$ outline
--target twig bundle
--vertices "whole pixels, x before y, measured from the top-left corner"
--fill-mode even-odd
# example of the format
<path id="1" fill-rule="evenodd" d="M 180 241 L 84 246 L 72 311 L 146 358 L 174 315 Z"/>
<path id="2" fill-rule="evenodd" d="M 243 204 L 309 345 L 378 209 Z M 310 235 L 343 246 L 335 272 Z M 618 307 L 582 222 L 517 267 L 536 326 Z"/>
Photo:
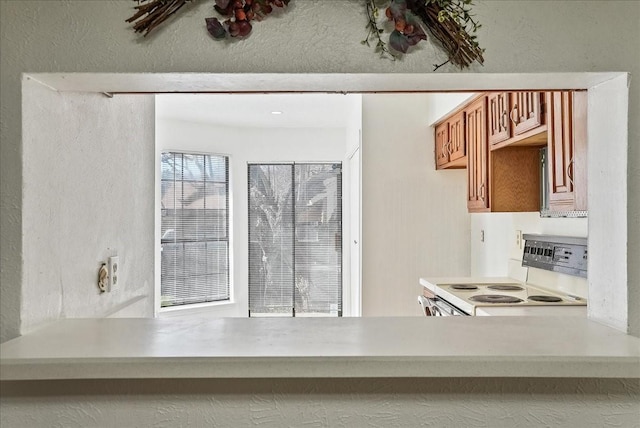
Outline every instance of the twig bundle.
<path id="1" fill-rule="evenodd" d="M 442 64 L 434 65 L 436 69 L 449 62 L 461 68 L 465 68 L 470 66 L 475 61 L 481 64 L 484 62 L 483 51 L 475 40 L 475 37 L 469 35 L 464 28 L 453 20 L 447 17 L 443 18 L 442 9 L 435 1 L 427 4 L 420 16 L 429 31 L 442 45 L 448 55 L 448 61 Z"/>
<path id="2" fill-rule="evenodd" d="M 136 32 L 144 32 L 144 37 L 146 35 L 189 2 L 194 0 L 133 0 L 139 2 L 138 6 L 134 7 L 137 11 L 133 16 L 125 21 L 129 23 L 136 21 L 133 27 Z"/>

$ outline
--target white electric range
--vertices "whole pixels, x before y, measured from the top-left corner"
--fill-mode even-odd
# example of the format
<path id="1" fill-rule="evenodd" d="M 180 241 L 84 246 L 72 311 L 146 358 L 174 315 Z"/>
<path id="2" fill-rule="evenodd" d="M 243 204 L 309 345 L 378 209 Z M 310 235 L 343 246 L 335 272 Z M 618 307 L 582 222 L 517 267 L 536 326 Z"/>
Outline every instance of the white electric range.
<path id="1" fill-rule="evenodd" d="M 426 292 L 419 298 L 425 311 L 430 307 L 431 315 L 438 316 L 465 315 L 479 316 L 486 315 L 547 315 L 586 316 L 587 299 L 580 296 L 553 291 L 521 282 L 516 281 L 511 278 L 421 278 L 420 282 Z"/>
<path id="2" fill-rule="evenodd" d="M 528 274 L 524 281 L 518 281 L 512 278 L 421 278 L 420 282 L 425 292 L 417 298 L 427 316 L 499 315 L 586 316 L 587 301 L 586 294 L 578 288 L 563 286 L 574 278 L 574 282 L 583 283 L 586 291 L 587 243 L 585 238 L 577 238 L 539 235 L 524 235 L 526 241 L 523 253 L 522 266 Z M 528 283 L 529 276 L 537 282 Z M 542 281 L 546 286 L 540 285 Z"/>

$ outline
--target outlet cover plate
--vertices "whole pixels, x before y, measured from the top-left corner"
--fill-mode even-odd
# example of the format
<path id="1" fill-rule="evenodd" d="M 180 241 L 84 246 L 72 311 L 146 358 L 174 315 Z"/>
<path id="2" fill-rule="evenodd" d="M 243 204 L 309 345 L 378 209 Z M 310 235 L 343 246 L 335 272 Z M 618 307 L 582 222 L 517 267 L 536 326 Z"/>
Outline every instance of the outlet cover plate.
<path id="1" fill-rule="evenodd" d="M 120 284 L 121 270 L 118 256 L 112 256 L 114 257 L 109 257 L 108 264 L 109 291 L 113 291 L 119 288 Z"/>

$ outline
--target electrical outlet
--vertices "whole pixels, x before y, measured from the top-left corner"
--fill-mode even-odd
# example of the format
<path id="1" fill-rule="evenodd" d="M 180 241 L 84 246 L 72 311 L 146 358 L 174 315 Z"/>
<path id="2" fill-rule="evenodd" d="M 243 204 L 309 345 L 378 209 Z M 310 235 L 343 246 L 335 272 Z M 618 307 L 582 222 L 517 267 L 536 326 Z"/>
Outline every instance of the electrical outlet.
<path id="1" fill-rule="evenodd" d="M 109 292 L 119 288 L 120 283 L 121 271 L 119 261 L 119 256 L 109 257 L 108 266 Z"/>
<path id="2" fill-rule="evenodd" d="M 523 230 L 516 230 L 515 233 L 515 242 L 516 246 L 518 249 L 522 249 L 523 242 L 522 231 Z"/>

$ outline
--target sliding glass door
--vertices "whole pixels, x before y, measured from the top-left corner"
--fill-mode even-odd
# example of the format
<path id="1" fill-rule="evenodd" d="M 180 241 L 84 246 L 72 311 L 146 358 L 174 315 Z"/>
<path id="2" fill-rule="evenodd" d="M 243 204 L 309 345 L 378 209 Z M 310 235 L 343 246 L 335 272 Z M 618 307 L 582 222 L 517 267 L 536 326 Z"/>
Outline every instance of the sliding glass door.
<path id="1" fill-rule="evenodd" d="M 342 189 L 341 164 L 297 164 L 250 164 L 248 168 L 249 203 L 249 316 L 342 316 Z"/>

